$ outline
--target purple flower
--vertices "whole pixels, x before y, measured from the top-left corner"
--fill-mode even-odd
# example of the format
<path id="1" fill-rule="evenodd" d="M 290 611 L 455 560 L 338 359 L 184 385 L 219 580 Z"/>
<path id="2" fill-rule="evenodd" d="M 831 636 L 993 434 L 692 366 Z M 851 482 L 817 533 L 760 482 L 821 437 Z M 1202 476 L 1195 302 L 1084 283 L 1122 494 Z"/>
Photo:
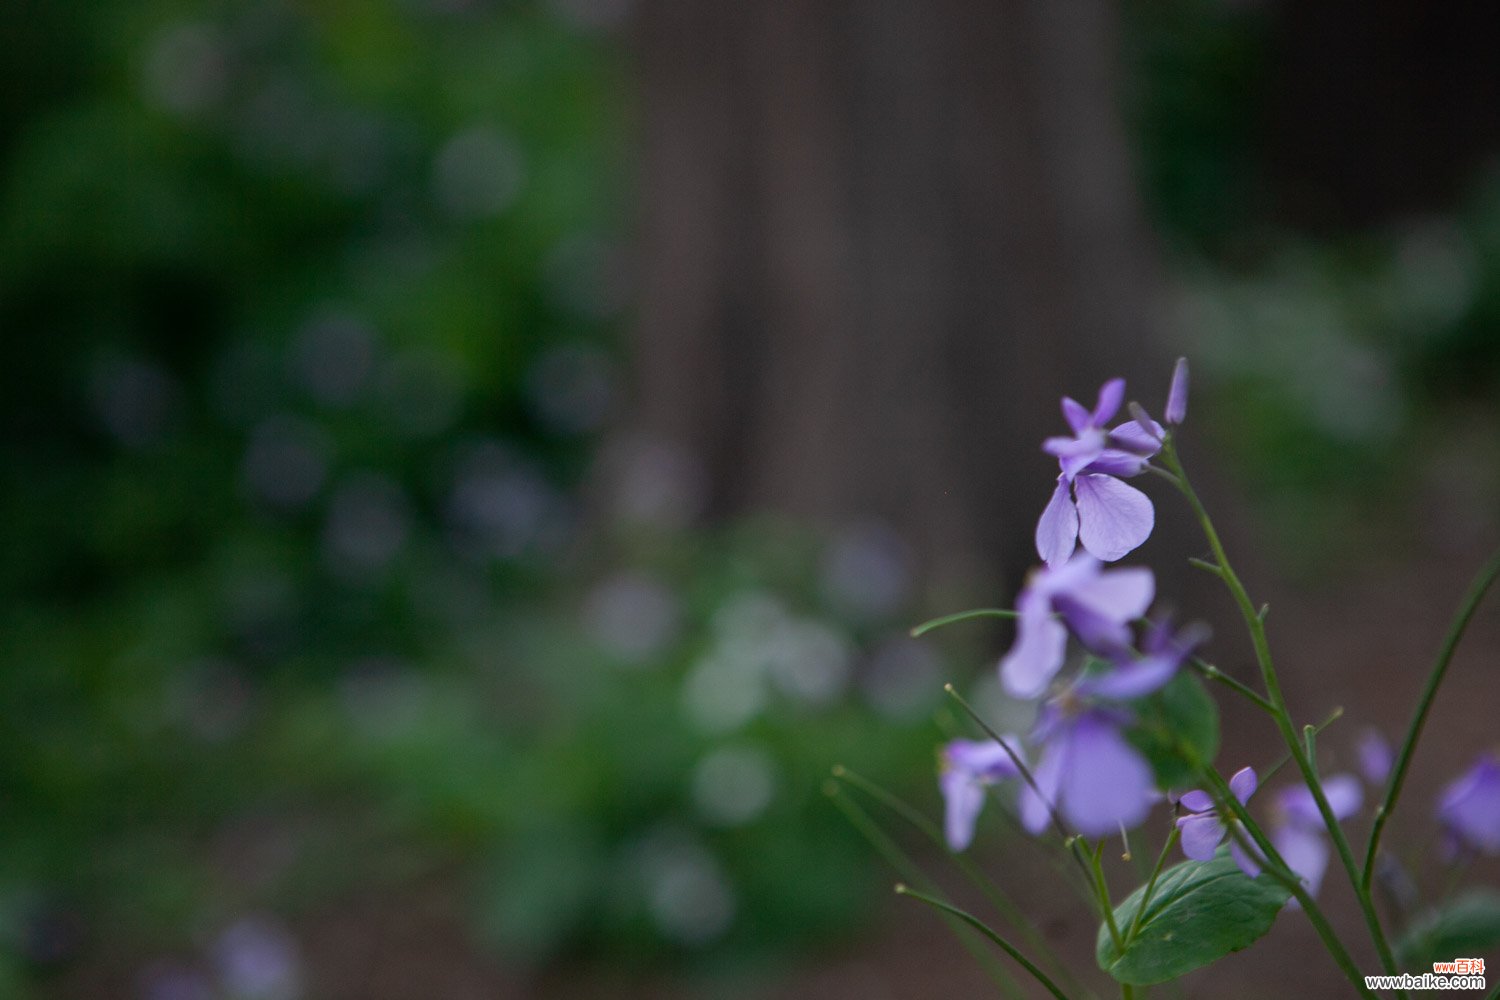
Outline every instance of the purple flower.
<path id="1" fill-rule="evenodd" d="M 1072 437 L 1052 437 L 1043 442 L 1043 450 L 1058 458 L 1061 471 L 1054 491 L 1037 524 L 1035 539 L 1038 553 L 1048 565 L 1059 565 L 1071 556 L 1079 540 L 1087 552 L 1104 561 L 1116 561 L 1145 541 L 1154 526 L 1154 508 L 1145 494 L 1119 480 L 1141 473 L 1161 445 L 1162 427 L 1154 425 L 1154 434 L 1132 419 L 1106 430 L 1105 424 L 1115 416 L 1123 399 L 1125 382 L 1116 378 L 1102 386 L 1093 412 L 1068 396 L 1062 400 L 1062 411 L 1073 433 Z"/>
<path id="2" fill-rule="evenodd" d="M 1149 569 L 1139 568 L 1102 571 L 1098 560 L 1084 553 L 1059 566 L 1043 566 L 1032 573 L 1017 600 L 1019 618 L 1016 640 L 999 665 L 1005 690 L 1016 698 L 1034 698 L 1041 694 L 1062 666 L 1069 628 L 1088 647 L 1107 656 L 1129 647 L 1129 622 L 1143 615 L 1154 595 L 1154 578 Z"/>
<path id="3" fill-rule="evenodd" d="M 945 837 L 951 849 L 962 852 L 973 840 L 976 821 L 983 805 L 986 787 L 1004 779 L 1018 776 L 1020 772 L 1007 746 L 1020 758 L 1020 741 L 1012 736 L 1005 736 L 1005 747 L 997 740 L 977 741 L 956 738 L 944 748 L 941 755 L 940 789 L 945 800 Z"/>
<path id="4" fill-rule="evenodd" d="M 1101 837 L 1139 824 L 1149 811 L 1153 800 L 1153 776 L 1147 761 L 1125 739 L 1119 729 L 1130 717 L 1119 710 L 1085 706 L 1068 694 L 1044 707 L 1034 737 L 1042 746 L 1033 777 L 1037 787 L 1023 786 L 1019 802 L 1022 825 L 1034 835 L 1047 826 L 1054 808 L 1070 828 L 1086 836 Z"/>
<path id="5" fill-rule="evenodd" d="M 1316 895 L 1329 860 L 1330 849 L 1326 837 L 1326 827 L 1311 791 L 1304 784 L 1281 790 L 1276 800 L 1281 821 L 1270 839 L 1289 868 L 1300 877 L 1311 895 Z M 1339 774 L 1322 781 L 1323 790 L 1335 819 L 1343 820 L 1357 812 L 1362 803 L 1362 791 L 1358 780 L 1350 774 Z"/>
<path id="6" fill-rule="evenodd" d="M 1438 818 L 1444 830 L 1453 854 L 1469 849 L 1490 855 L 1500 854 L 1500 758 L 1491 752 L 1480 756 L 1471 768 L 1443 790 L 1438 802 Z"/>
<path id="7" fill-rule="evenodd" d="M 1374 729 L 1366 729 L 1361 733 L 1356 748 L 1360 770 L 1367 782 L 1373 785 L 1383 785 L 1389 775 L 1394 761 L 1393 749 L 1381 733 Z"/>
<path id="8" fill-rule="evenodd" d="M 1180 833 L 1183 852 L 1189 858 L 1200 861 L 1212 860 L 1220 843 L 1231 829 L 1242 829 L 1236 819 L 1227 821 L 1218 813 L 1211 795 L 1201 790 L 1191 790 L 1178 799 L 1178 805 L 1186 813 L 1176 818 L 1176 826 Z M 1257 788 L 1257 776 L 1252 768 L 1245 767 L 1235 773 L 1229 780 L 1229 787 L 1241 805 L 1246 804 Z M 1230 841 L 1231 855 L 1244 873 L 1252 878 L 1259 874 L 1260 864 L 1241 846 L 1240 837 L 1232 837 Z"/>
<path id="9" fill-rule="evenodd" d="M 1167 424 L 1173 427 L 1182 424 L 1185 420 L 1187 410 L 1189 383 L 1189 369 L 1186 357 L 1180 357 L 1176 362 L 1170 384 L 1164 417 Z"/>
<path id="10" fill-rule="evenodd" d="M 1075 691 L 1084 695 L 1115 700 L 1130 700 L 1150 694 L 1167 684 L 1199 645 L 1207 640 L 1207 628 L 1201 625 L 1190 625 L 1174 634 L 1171 629 L 1170 619 L 1165 617 L 1148 628 L 1139 655 L 1127 648 L 1110 655 L 1115 668 L 1107 672 L 1086 676 L 1075 685 Z"/>

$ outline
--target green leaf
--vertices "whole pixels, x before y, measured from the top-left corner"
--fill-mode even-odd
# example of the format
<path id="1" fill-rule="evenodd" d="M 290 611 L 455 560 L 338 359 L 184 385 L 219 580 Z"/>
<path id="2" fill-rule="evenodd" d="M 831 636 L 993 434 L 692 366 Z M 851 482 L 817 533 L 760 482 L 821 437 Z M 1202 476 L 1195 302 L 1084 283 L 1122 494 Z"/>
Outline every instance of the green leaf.
<path id="1" fill-rule="evenodd" d="M 1500 946 L 1500 893 L 1487 889 L 1480 889 L 1465 894 L 1417 919 L 1397 943 L 1396 950 L 1400 966 L 1417 972 L 1430 968 L 1432 962 L 1451 960 L 1458 957 L 1479 957 Z"/>
<path id="2" fill-rule="evenodd" d="M 1197 784 L 1197 771 L 1182 748 L 1187 745 L 1201 761 L 1212 761 L 1217 753 L 1219 742 L 1218 712 L 1214 701 L 1198 678 L 1184 671 L 1155 695 L 1136 704 L 1137 721 L 1127 732 L 1127 738 L 1149 760 L 1160 788 L 1189 788 Z"/>
<path id="3" fill-rule="evenodd" d="M 1101 968 L 1123 984 L 1148 985 L 1171 980 L 1249 945 L 1267 932 L 1290 894 L 1267 875 L 1248 879 L 1222 847 L 1215 858 L 1209 862 L 1186 861 L 1162 873 L 1135 933 L 1121 953 L 1117 953 L 1107 926 L 1100 926 L 1095 956 Z M 1115 908 L 1115 920 L 1123 935 L 1128 933 L 1143 900 L 1144 885 Z"/>

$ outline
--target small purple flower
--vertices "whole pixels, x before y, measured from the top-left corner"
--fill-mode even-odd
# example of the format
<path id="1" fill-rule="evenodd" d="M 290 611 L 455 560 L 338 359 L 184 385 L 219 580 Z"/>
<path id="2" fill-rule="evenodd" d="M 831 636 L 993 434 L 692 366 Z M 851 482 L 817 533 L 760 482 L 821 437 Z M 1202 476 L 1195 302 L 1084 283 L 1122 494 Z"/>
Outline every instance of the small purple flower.
<path id="1" fill-rule="evenodd" d="M 1195 649 L 1206 640 L 1208 632 L 1203 625 L 1190 625 L 1173 634 L 1169 618 L 1163 617 L 1160 621 L 1153 623 L 1144 636 L 1139 655 L 1127 648 L 1112 654 L 1113 669 L 1107 672 L 1086 676 L 1075 685 L 1075 691 L 1083 695 L 1120 701 L 1143 697 L 1158 690 L 1170 682 Z"/>
<path id="2" fill-rule="evenodd" d="M 1007 747 L 1023 760 L 1019 739 L 1006 735 L 1004 747 L 997 740 L 977 741 L 956 738 L 944 748 L 941 755 L 940 789 L 945 800 L 945 837 L 953 851 L 962 851 L 972 843 L 977 818 L 983 806 L 986 787 L 1002 780 L 1018 776 L 1020 771 Z"/>
<path id="3" fill-rule="evenodd" d="M 1082 553 L 1060 566 L 1044 566 L 1033 572 L 1017 600 L 1019 617 L 1016 641 L 999 665 L 1005 691 L 1018 699 L 1039 697 L 1062 666 L 1069 628 L 1088 647 L 1106 656 L 1128 648 L 1130 637 L 1128 623 L 1143 615 L 1154 596 L 1154 578 L 1149 569 L 1137 568 L 1102 571 L 1098 560 Z"/>
<path id="4" fill-rule="evenodd" d="M 1054 492 L 1038 522 L 1035 535 L 1037 551 L 1047 565 L 1059 565 L 1071 556 L 1079 540 L 1087 552 L 1104 561 L 1116 561 L 1145 541 L 1154 526 L 1154 509 L 1147 495 L 1119 480 L 1145 471 L 1148 458 L 1161 448 L 1162 427 L 1154 425 L 1154 435 L 1132 418 L 1109 430 L 1104 426 L 1118 412 L 1126 388 L 1123 379 L 1113 379 L 1102 386 L 1093 412 L 1068 396 L 1062 400 L 1062 411 L 1073 433 L 1072 437 L 1052 437 L 1043 442 L 1043 450 L 1058 458 L 1061 471 Z"/>
<path id="5" fill-rule="evenodd" d="M 1189 858 L 1200 861 L 1211 860 L 1220 844 L 1231 829 L 1242 829 L 1236 820 L 1221 817 L 1211 796 L 1202 790 L 1191 790 L 1178 799 L 1179 808 L 1186 811 L 1176 819 L 1176 826 L 1180 833 L 1183 852 Z M 1236 798 L 1243 806 L 1257 790 L 1258 780 L 1253 768 L 1245 767 L 1235 773 L 1229 780 L 1229 786 Z M 1252 878 L 1260 873 L 1260 865 L 1241 845 L 1239 836 L 1230 839 L 1230 853 L 1244 873 Z"/>
<path id="6" fill-rule="evenodd" d="M 1363 730 L 1355 747 L 1361 773 L 1370 785 L 1382 785 L 1388 779 L 1394 760 L 1394 755 L 1391 745 L 1379 731 L 1372 728 Z"/>
<path id="7" fill-rule="evenodd" d="M 1125 739 L 1119 730 L 1131 717 L 1120 710 L 1084 706 L 1070 693 L 1044 707 L 1034 737 L 1041 745 L 1039 760 L 1032 774 L 1037 787 L 1023 786 L 1019 802 L 1022 825 L 1033 834 L 1041 832 L 1049 822 L 1054 808 L 1070 828 L 1085 836 L 1098 837 L 1140 824 L 1154 802 L 1154 780 L 1148 762 Z"/>
<path id="8" fill-rule="evenodd" d="M 1489 855 L 1500 854 L 1500 757 L 1492 752 L 1480 756 L 1471 768 L 1443 790 L 1438 802 L 1438 817 L 1446 835 L 1451 852 L 1455 855 L 1465 851 L 1476 851 Z"/>
<path id="9" fill-rule="evenodd" d="M 1180 357 L 1176 362 L 1170 384 L 1164 419 L 1169 426 L 1177 426 L 1185 421 L 1187 410 L 1189 383 L 1189 367 L 1186 357 Z"/>
<path id="10" fill-rule="evenodd" d="M 1326 837 L 1326 828 L 1311 791 L 1304 784 L 1281 790 L 1276 799 L 1281 822 L 1270 838 L 1276 849 L 1291 870 L 1300 876 L 1310 895 L 1316 895 L 1328 863 L 1330 850 Z M 1343 820 L 1353 815 L 1361 807 L 1363 796 L 1359 781 L 1351 774 L 1338 774 L 1322 781 L 1322 787 L 1335 819 Z"/>

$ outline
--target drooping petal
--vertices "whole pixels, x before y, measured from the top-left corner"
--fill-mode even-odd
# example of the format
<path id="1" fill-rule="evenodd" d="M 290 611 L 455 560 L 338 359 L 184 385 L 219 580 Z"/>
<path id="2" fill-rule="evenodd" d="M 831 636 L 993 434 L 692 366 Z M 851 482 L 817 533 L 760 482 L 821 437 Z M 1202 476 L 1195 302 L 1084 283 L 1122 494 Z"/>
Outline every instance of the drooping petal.
<path id="1" fill-rule="evenodd" d="M 1237 799 L 1243 806 L 1256 791 L 1258 784 L 1257 776 L 1253 768 L 1247 766 L 1239 770 L 1230 778 L 1228 783 L 1231 790 Z"/>
<path id="2" fill-rule="evenodd" d="M 1041 694 L 1061 667 L 1066 646 L 1067 634 L 1065 626 L 1051 618 L 1049 606 L 1044 597 L 1036 594 L 1024 594 L 1021 602 L 1016 641 L 1000 663 L 1000 674 L 1006 692 L 1016 698 L 1031 699 Z"/>
<path id="3" fill-rule="evenodd" d="M 1043 441 L 1042 450 L 1046 453 L 1058 458 L 1060 468 L 1065 477 L 1070 480 L 1097 459 L 1107 446 L 1107 436 L 1102 430 L 1087 428 L 1076 437 L 1049 437 Z"/>
<path id="4" fill-rule="evenodd" d="M 1052 811 L 1057 805 L 1066 748 L 1056 743 L 1049 743 L 1032 773 L 1037 788 L 1031 787 L 1030 783 L 1023 785 L 1018 801 L 1018 809 L 1022 825 L 1031 835 L 1039 834 L 1051 821 Z"/>
<path id="5" fill-rule="evenodd" d="M 1160 424 L 1150 420 L 1150 428 L 1144 427 L 1136 420 L 1132 419 L 1115 426 L 1109 433 L 1109 443 L 1110 447 L 1144 457 L 1149 457 L 1159 452 L 1165 431 Z"/>
<path id="6" fill-rule="evenodd" d="M 1272 842 L 1291 870 L 1300 876 L 1310 895 L 1316 895 L 1328 863 L 1330 850 L 1324 835 L 1296 824 L 1286 824 L 1272 834 Z"/>
<path id="7" fill-rule="evenodd" d="M 1081 474 L 1096 474 L 1127 478 L 1133 477 L 1143 472 L 1148 464 L 1148 459 L 1123 449 L 1105 448 L 1085 466 L 1077 471 Z"/>
<path id="8" fill-rule="evenodd" d="M 1158 690 L 1171 680 L 1180 667 L 1180 662 L 1171 656 L 1152 656 L 1117 665 L 1114 669 L 1104 673 L 1086 677 L 1078 683 L 1077 688 L 1081 693 L 1113 700 L 1129 700 L 1142 697 Z"/>
<path id="9" fill-rule="evenodd" d="M 1099 475 L 1079 475 L 1074 483 L 1079 521 L 1079 537 L 1084 547 L 1089 553 L 1106 562 L 1118 560 L 1139 546 L 1149 537 L 1154 526 L 1154 509 L 1148 497 L 1140 491 L 1111 476 Z"/>
<path id="10" fill-rule="evenodd" d="M 1053 607 L 1062 616 L 1068 627 L 1084 646 L 1102 656 L 1117 656 L 1127 653 L 1130 636 L 1129 628 L 1125 623 L 1101 614 L 1090 605 L 1078 600 L 1071 593 L 1060 593 L 1053 597 Z"/>
<path id="11" fill-rule="evenodd" d="M 1250 842 L 1242 827 L 1236 822 L 1230 827 L 1234 832 L 1231 836 L 1229 849 L 1231 856 L 1241 870 L 1247 877 L 1254 878 L 1260 874 L 1263 867 L 1258 852 Z M 1249 846 L 1249 850 L 1240 843 L 1243 838 Z"/>
<path id="12" fill-rule="evenodd" d="M 1024 760 L 1021 741 L 1013 735 L 1005 735 L 1006 747 L 994 739 L 982 740 L 955 739 L 949 742 L 944 749 L 944 756 L 951 767 L 969 774 L 980 780 L 991 782 L 1017 776 L 1020 772 L 1016 759 Z"/>
<path id="13" fill-rule="evenodd" d="M 1060 809 L 1071 826 L 1086 836 L 1099 837 L 1138 825 L 1150 811 L 1153 780 L 1150 767 L 1138 751 L 1125 741 L 1113 724 L 1087 713 L 1076 720 L 1068 740 L 1068 757 L 1061 776 Z"/>
<path id="14" fill-rule="evenodd" d="M 971 775 L 958 768 L 947 770 L 940 778 L 940 786 L 945 802 L 945 838 L 950 848 L 955 851 L 965 850 L 972 843 L 976 822 L 984 801 L 984 789 Z"/>
<path id="15" fill-rule="evenodd" d="M 1072 582 L 1066 592 L 1101 615 L 1115 621 L 1128 622 L 1142 617 L 1155 596 L 1155 577 L 1147 567 L 1132 567 L 1095 573 Z"/>
<path id="16" fill-rule="evenodd" d="M 1125 380 L 1121 378 L 1116 378 L 1108 381 L 1101 387 L 1092 416 L 1092 422 L 1095 427 L 1101 426 L 1114 417 L 1123 401 L 1125 390 Z"/>
<path id="17" fill-rule="evenodd" d="M 1179 818 L 1176 823 L 1181 835 L 1181 844 L 1184 854 L 1188 857 L 1200 861 L 1207 861 L 1212 859 L 1226 832 L 1224 824 L 1213 811 L 1197 813 Z"/>
<path id="18" fill-rule="evenodd" d="M 1067 560 L 1075 550 L 1078 531 L 1078 517 L 1067 479 L 1059 477 L 1056 487 L 1038 522 L 1035 535 L 1037 551 L 1042 560 L 1050 566 L 1056 566 Z"/>
<path id="19" fill-rule="evenodd" d="M 1195 789 L 1184 794 L 1178 801 L 1183 808 L 1196 812 L 1208 812 L 1214 809 L 1214 800 L 1206 791 Z"/>
<path id="20" fill-rule="evenodd" d="M 1091 426 L 1092 421 L 1090 411 L 1082 404 L 1070 397 L 1063 397 L 1061 405 L 1064 418 L 1075 435 L 1081 434 L 1085 429 Z"/>
<path id="21" fill-rule="evenodd" d="M 1170 384 L 1164 417 L 1167 423 L 1174 426 L 1182 424 L 1185 420 L 1188 402 L 1189 380 L 1189 367 L 1186 357 L 1180 357 L 1176 362 Z"/>

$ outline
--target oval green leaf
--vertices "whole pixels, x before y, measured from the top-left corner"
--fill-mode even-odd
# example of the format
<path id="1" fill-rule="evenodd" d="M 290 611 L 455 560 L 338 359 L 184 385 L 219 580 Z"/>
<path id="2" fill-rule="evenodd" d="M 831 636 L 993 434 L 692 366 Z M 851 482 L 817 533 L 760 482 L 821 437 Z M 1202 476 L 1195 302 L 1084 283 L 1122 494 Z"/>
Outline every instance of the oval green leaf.
<path id="1" fill-rule="evenodd" d="M 1120 953 L 1116 951 L 1107 926 L 1100 927 L 1095 954 L 1100 967 L 1118 981 L 1134 985 L 1149 985 L 1171 980 L 1252 944 L 1269 930 L 1290 893 L 1265 874 L 1253 880 L 1245 876 L 1223 848 L 1213 860 L 1207 862 L 1187 861 L 1167 870 L 1160 877 L 1133 936 Z M 1143 901 L 1144 885 L 1115 908 L 1115 920 L 1122 934 L 1127 934 Z"/>
<path id="2" fill-rule="evenodd" d="M 1202 761 L 1212 761 L 1217 753 L 1219 741 L 1218 713 L 1215 702 L 1198 678 L 1183 671 L 1158 693 L 1133 704 L 1137 721 L 1127 732 L 1127 738 L 1149 761 L 1160 787 L 1184 789 L 1195 786 L 1198 771 L 1183 750 L 1185 745 Z"/>

